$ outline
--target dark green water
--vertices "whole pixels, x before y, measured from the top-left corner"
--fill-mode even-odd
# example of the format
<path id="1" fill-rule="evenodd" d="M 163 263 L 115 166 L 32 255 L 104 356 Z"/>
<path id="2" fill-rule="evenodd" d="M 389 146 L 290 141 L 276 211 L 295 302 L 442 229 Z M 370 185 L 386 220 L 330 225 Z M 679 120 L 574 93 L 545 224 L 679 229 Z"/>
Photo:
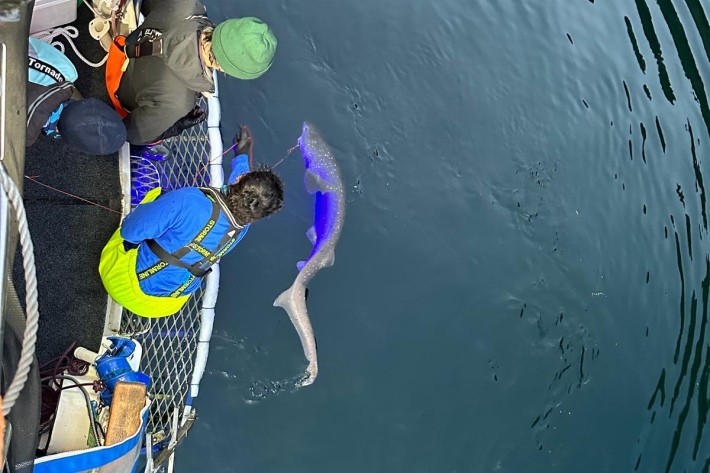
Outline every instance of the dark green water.
<path id="1" fill-rule="evenodd" d="M 710 3 L 697 0 L 439 0 L 426 2 L 401 0 L 229 2 L 207 1 L 212 20 L 251 14 L 269 21 L 280 40 L 276 63 L 266 76 L 249 84 L 224 78 L 221 83 L 225 137 L 247 122 L 256 136 L 256 161 L 276 163 L 295 142 L 304 118 L 317 124 L 337 154 L 349 192 L 348 216 L 334 267 L 321 272 L 310 285 L 309 309 L 318 341 L 321 373 L 314 385 L 294 391 L 291 380 L 306 367 L 298 338 L 284 312 L 270 304 L 296 275 L 295 263 L 311 251 L 305 232 L 312 217 L 312 199 L 302 187 L 303 163 L 297 151 L 277 168 L 287 182 L 287 208 L 276 217 L 253 227 L 247 239 L 224 262 L 212 353 L 196 406 L 201 417 L 177 456 L 178 471 L 241 472 L 706 472 L 710 471 L 708 294 L 710 290 L 710 236 L 706 209 L 710 112 L 706 84 L 710 84 Z"/>

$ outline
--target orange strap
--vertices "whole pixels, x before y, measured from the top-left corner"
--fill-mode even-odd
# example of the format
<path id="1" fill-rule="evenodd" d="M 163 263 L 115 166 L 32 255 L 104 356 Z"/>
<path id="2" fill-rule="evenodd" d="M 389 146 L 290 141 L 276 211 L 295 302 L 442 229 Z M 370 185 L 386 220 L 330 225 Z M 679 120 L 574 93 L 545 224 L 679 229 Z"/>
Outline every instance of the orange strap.
<path id="1" fill-rule="evenodd" d="M 106 65 L 106 69 L 105 80 L 108 94 L 116 110 L 121 118 L 125 118 L 128 114 L 119 101 L 116 95 L 124 72 L 128 64 L 128 59 L 124 52 L 125 40 L 125 36 L 117 36 L 112 43 L 109 50 Z"/>

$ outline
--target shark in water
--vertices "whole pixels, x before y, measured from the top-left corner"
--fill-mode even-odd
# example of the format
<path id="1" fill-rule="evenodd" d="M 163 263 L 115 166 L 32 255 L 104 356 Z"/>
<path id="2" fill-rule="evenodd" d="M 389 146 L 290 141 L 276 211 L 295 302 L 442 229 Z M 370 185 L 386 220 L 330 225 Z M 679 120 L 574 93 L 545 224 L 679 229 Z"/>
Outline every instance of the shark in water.
<path id="1" fill-rule="evenodd" d="M 335 261 L 335 247 L 341 234 L 345 215 L 345 192 L 338 167 L 331 149 L 312 125 L 305 121 L 298 143 L 305 162 L 305 185 L 308 192 L 315 195 L 315 214 L 314 223 L 305 234 L 314 246 L 308 259 L 297 263 L 299 273 L 290 288 L 285 291 L 275 300 L 273 305 L 285 309 L 298 333 L 309 365 L 306 372 L 307 377 L 299 385 L 304 386 L 312 384 L 317 376 L 318 370 L 316 342 L 306 306 L 307 284 L 319 270 L 333 265 Z"/>

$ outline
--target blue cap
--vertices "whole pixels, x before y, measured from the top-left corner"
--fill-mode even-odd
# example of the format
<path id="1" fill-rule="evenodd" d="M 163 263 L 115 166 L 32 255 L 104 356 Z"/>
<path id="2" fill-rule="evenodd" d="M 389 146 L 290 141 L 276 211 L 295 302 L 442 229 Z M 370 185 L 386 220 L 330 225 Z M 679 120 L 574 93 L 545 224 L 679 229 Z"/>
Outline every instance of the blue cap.
<path id="1" fill-rule="evenodd" d="M 121 118 L 114 109 L 96 98 L 87 98 L 68 103 L 62 112 L 57 125 L 58 130 L 62 138 L 84 153 L 92 155 L 104 155 L 116 153 L 123 145 L 127 138 L 127 132 Z"/>

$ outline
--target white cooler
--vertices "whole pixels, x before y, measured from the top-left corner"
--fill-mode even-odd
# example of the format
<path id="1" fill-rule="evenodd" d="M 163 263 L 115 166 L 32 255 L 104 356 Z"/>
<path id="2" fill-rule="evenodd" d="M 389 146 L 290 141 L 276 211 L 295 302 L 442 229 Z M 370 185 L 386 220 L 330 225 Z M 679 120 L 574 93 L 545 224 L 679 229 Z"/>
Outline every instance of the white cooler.
<path id="1" fill-rule="evenodd" d="M 36 0 L 34 5 L 33 14 L 30 26 L 30 34 L 71 23 L 75 21 L 77 17 L 77 0 Z"/>

